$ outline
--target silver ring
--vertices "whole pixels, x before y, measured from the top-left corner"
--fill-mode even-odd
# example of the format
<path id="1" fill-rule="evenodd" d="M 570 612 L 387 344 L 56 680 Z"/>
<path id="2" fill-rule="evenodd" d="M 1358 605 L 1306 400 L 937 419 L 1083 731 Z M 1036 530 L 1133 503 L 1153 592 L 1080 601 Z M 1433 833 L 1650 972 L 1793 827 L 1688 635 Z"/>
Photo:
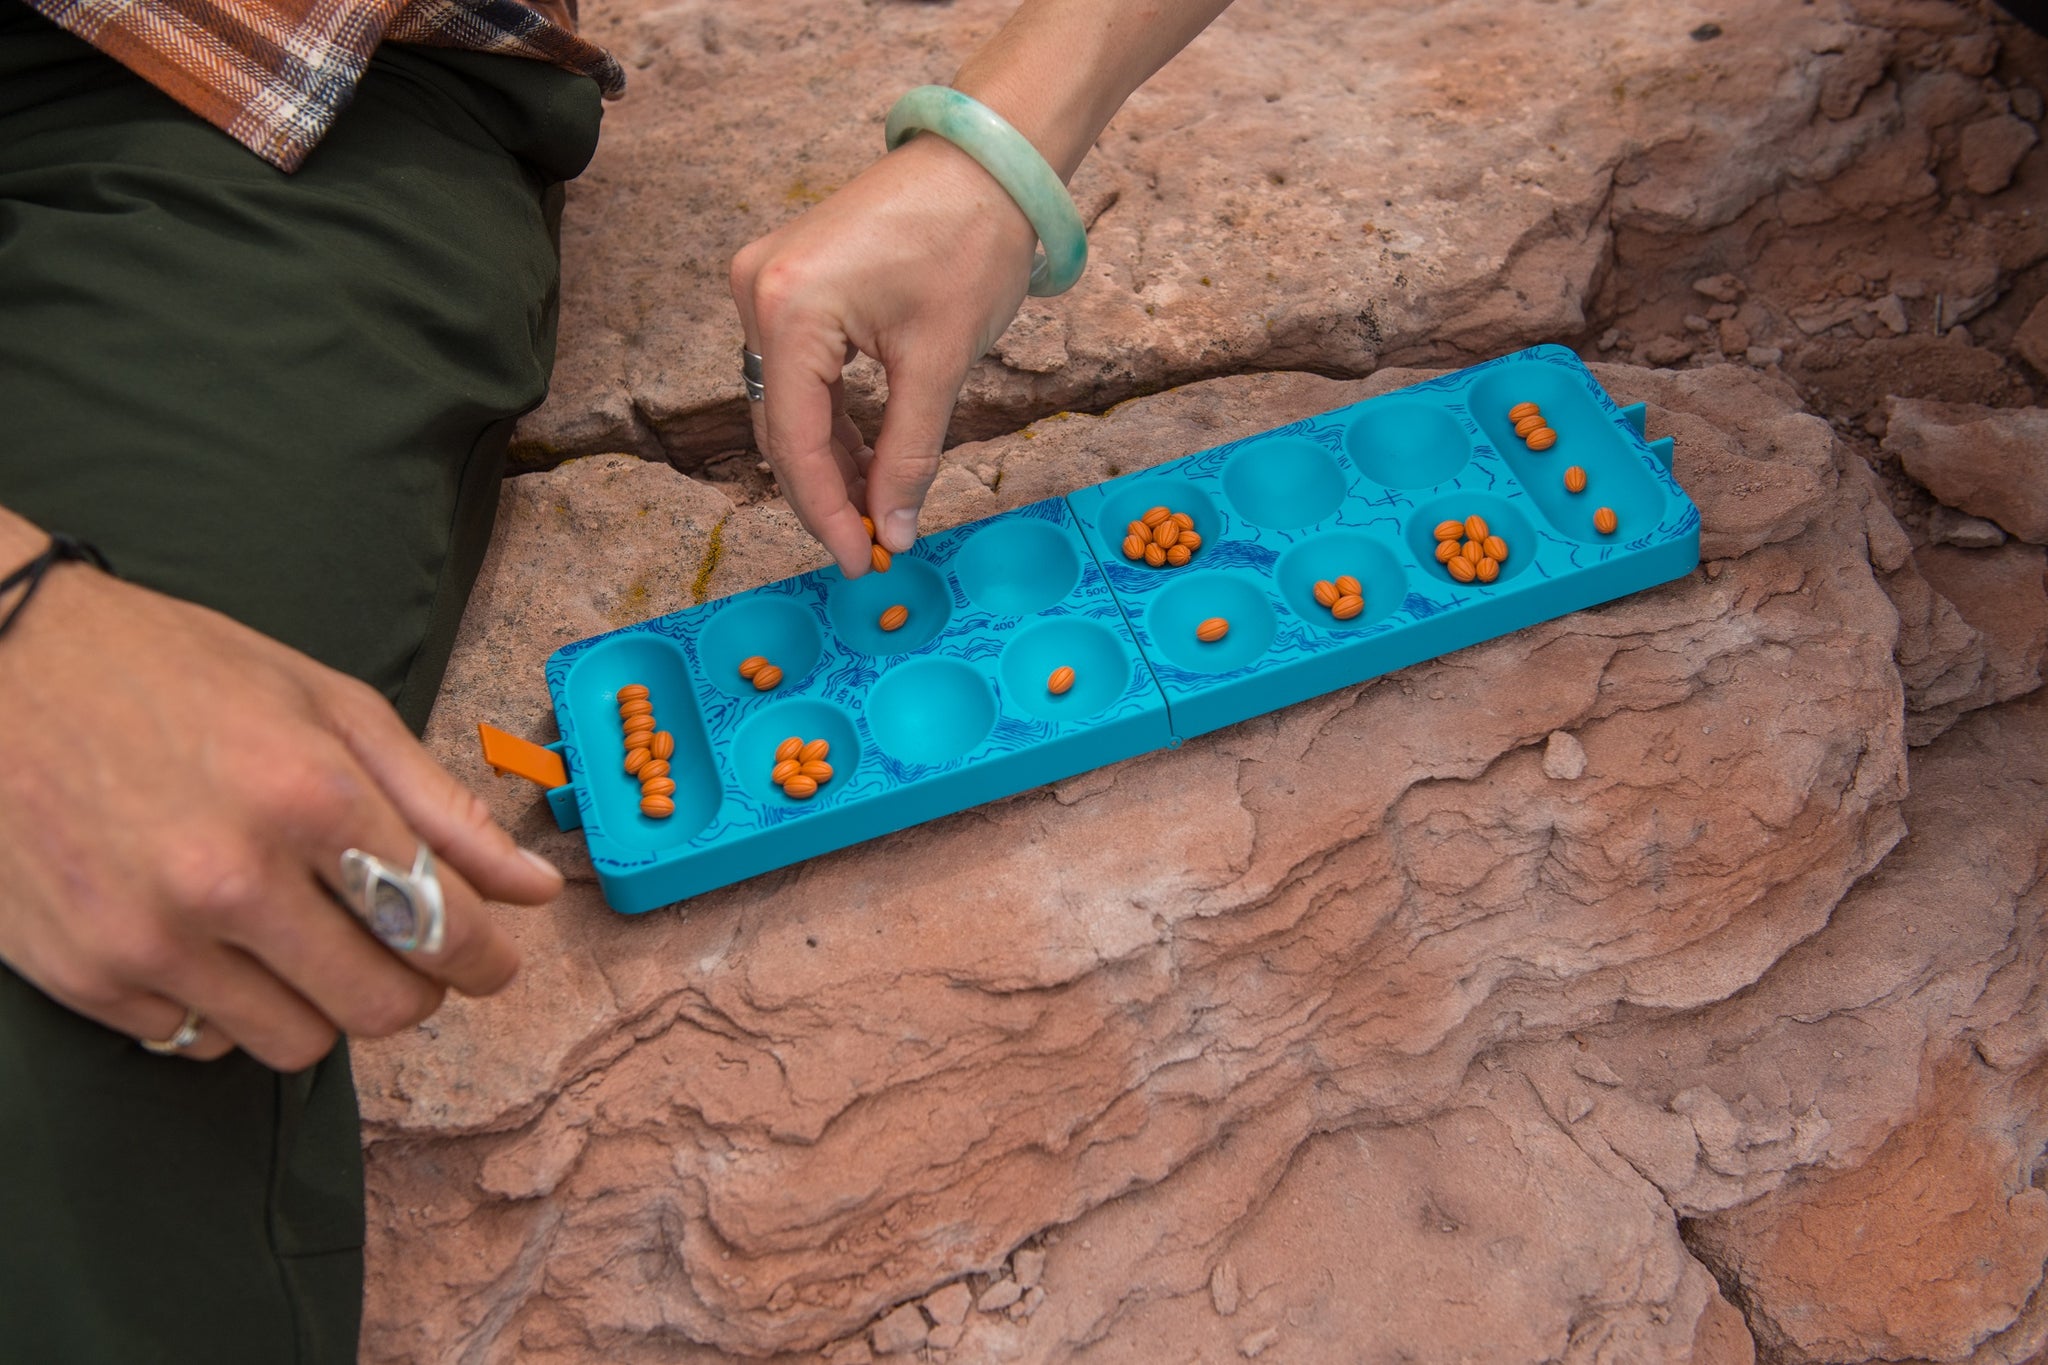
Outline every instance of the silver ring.
<path id="1" fill-rule="evenodd" d="M 762 402 L 765 398 L 765 390 L 763 384 L 763 360 L 761 356 L 743 346 L 741 351 L 742 359 L 742 376 L 749 400 L 753 402 Z"/>
<path id="2" fill-rule="evenodd" d="M 192 1046 L 200 1039 L 205 1021 L 198 1010 L 188 1006 L 183 1021 L 171 1036 L 162 1040 L 140 1039 L 140 1046 L 153 1054 L 167 1056 L 179 1053 Z"/>
<path id="3" fill-rule="evenodd" d="M 341 881 L 344 901 L 378 939 L 395 951 L 434 953 L 442 947 L 445 925 L 445 899 L 430 849 L 421 842 L 410 872 L 354 847 L 344 851 L 341 858 Z"/>

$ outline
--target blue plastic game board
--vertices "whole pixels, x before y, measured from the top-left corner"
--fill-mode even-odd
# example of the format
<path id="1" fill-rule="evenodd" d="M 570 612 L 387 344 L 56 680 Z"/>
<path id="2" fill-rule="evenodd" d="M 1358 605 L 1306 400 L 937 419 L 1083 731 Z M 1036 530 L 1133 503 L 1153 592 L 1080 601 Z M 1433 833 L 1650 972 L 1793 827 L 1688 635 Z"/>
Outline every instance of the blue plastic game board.
<path id="1" fill-rule="evenodd" d="M 605 898 L 619 912 L 638 913 L 762 872 L 1182 740 L 1391 670 L 1687 574 L 1698 561 L 1699 512 L 1670 474 L 1670 441 L 1645 442 L 1642 407 L 1618 408 L 1572 351 L 1545 345 L 922 539 L 886 572 L 851 580 L 829 567 L 567 646 L 546 664 L 569 782 L 548 794 L 559 824 L 584 831 Z M 660 727 L 675 736 L 673 816 L 642 815 L 638 780 L 628 773 L 616 692 L 629 682 L 647 685 Z M 1435 526 L 1477 514 L 1512 548 L 1494 583 L 1459 583 L 1435 560 Z M 1190 514 L 1202 543 L 1185 567 L 1154 567 L 1124 558 L 1125 525 L 1159 504 Z M 807 800 L 790 797 L 770 779 L 776 745 L 787 736 L 828 740 L 834 776 Z M 1361 580 L 1364 611 L 1341 621 L 1313 598 L 1314 583 L 1346 574 Z M 1540 454 L 1515 435 L 1507 411 L 1524 400 L 1537 403 L 1558 441 Z M 767 656 L 785 677 L 762 693 L 739 674 L 741 659 Z M 1219 615 L 1231 623 L 1221 641 L 1199 641 L 1196 624 Z M 908 607 L 908 624 L 889 633 L 877 621 L 892 604 Z M 1072 690 L 1054 696 L 1046 679 L 1062 665 L 1075 670 Z M 1574 464 L 1588 473 L 1584 492 L 1569 493 L 1561 475 Z M 1617 532 L 1603 536 L 1592 519 L 1603 506 L 1617 514 Z"/>

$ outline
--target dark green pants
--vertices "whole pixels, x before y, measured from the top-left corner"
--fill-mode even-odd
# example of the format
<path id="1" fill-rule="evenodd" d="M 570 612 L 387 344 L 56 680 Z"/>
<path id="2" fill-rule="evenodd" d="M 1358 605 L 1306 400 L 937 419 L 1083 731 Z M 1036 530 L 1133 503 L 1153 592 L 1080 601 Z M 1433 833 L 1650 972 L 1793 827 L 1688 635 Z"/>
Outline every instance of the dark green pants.
<path id="1" fill-rule="evenodd" d="M 287 178 L 14 0 L 0 0 L 0 505 L 98 544 L 127 578 L 217 608 L 385 691 L 416 727 L 423 726 L 489 533 L 511 419 L 541 400 L 552 361 L 557 277 L 550 215 L 595 146 L 599 97 L 592 81 L 521 60 L 405 47 L 380 51 L 353 104 L 299 173 Z M 157 1057 L 61 1008 L 0 966 L 0 1360 L 32 1362 L 352 1362 L 360 1315 L 363 1208 L 357 1117 L 345 1046 L 308 1073 L 281 1076 L 238 1054 L 207 1065 Z"/>

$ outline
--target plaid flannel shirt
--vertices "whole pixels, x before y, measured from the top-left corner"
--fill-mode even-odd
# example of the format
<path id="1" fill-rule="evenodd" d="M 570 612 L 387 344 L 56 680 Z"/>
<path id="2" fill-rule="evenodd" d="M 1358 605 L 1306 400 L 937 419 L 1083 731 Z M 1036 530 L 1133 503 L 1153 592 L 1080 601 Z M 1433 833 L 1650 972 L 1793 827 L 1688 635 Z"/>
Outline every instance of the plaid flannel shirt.
<path id="1" fill-rule="evenodd" d="M 624 74 L 612 56 L 575 35 L 574 0 L 316 0 L 27 0 L 44 16 L 91 44 L 285 172 L 295 171 L 347 104 L 378 43 L 389 40 L 534 58 L 594 78 L 608 98 L 623 92 Z"/>

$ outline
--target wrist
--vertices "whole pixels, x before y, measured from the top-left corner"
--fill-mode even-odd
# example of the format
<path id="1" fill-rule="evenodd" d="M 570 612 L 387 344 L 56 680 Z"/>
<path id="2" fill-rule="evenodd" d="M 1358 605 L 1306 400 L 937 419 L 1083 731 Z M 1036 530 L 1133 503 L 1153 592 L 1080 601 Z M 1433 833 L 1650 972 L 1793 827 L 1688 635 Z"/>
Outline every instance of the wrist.
<path id="1" fill-rule="evenodd" d="M 49 536 L 31 521 L 0 507 L 0 575 L 10 572 L 21 563 L 41 553 L 48 546 Z"/>

